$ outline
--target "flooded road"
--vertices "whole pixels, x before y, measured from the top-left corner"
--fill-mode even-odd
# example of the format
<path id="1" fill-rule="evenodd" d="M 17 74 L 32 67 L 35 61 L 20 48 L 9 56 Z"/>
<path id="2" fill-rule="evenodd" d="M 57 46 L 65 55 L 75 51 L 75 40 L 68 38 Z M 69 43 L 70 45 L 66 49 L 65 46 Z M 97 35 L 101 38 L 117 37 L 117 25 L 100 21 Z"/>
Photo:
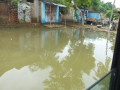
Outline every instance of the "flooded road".
<path id="1" fill-rule="evenodd" d="M 79 29 L 75 29 L 71 28 L 64 30 L 56 30 L 58 29 L 53 30 L 42 28 L 21 28 L 19 29 L 10 29 L 0 30 L 0 90 L 83 90 L 87 88 L 99 79 L 108 72 L 109 72 L 111 65 L 113 53 L 114 48 L 115 38 L 116 35 L 114 33 L 106 32 L 97 32 Z"/>

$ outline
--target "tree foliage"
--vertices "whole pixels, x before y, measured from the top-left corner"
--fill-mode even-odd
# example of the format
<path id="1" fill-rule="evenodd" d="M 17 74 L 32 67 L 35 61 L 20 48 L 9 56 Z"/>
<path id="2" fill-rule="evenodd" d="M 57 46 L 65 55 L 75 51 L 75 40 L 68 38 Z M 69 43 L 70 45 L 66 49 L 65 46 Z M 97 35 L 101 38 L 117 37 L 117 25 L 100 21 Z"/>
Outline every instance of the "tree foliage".
<path id="1" fill-rule="evenodd" d="M 111 10 L 112 8 L 112 3 L 110 2 L 104 3 L 103 1 L 99 0 L 91 0 L 91 3 L 88 7 L 88 8 L 99 12 L 103 12 L 106 13 L 108 11 L 106 10 Z M 114 5 L 114 7 L 115 7 L 115 6 Z"/>
<path id="2" fill-rule="evenodd" d="M 96 8 L 98 8 L 98 12 L 102 12 L 106 13 L 108 10 L 112 10 L 112 3 L 110 2 L 104 3 L 103 1 L 101 2 L 100 0 L 99 6 Z M 114 7 L 115 7 L 115 6 L 114 5 Z"/>
<path id="3" fill-rule="evenodd" d="M 118 19 L 119 15 L 117 14 L 118 10 L 116 9 L 114 9 L 113 12 L 112 20 L 115 19 L 115 20 Z M 109 10 L 106 14 L 105 16 L 108 18 L 110 18 L 111 14 L 111 10 Z"/>
<path id="4" fill-rule="evenodd" d="M 12 4 L 16 9 L 18 6 L 18 1 L 17 0 L 13 0 Z"/>
<path id="5" fill-rule="evenodd" d="M 77 3 L 78 7 L 86 9 L 84 8 L 86 8 L 91 4 L 91 0 L 77 0 Z"/>
<path id="6" fill-rule="evenodd" d="M 107 10 L 111 10 L 112 8 L 112 2 L 110 2 L 104 3 L 104 1 L 98 0 L 75 0 L 77 2 L 77 6 L 80 8 L 85 8 L 94 10 L 100 12 L 105 12 L 106 14 Z M 73 0 L 52 0 L 50 1 L 58 2 L 62 4 L 68 4 L 68 5 L 73 1 L 75 1 Z M 115 7 L 115 6 L 114 5 L 114 7 Z"/>
<path id="7" fill-rule="evenodd" d="M 89 7 L 94 10 L 97 11 L 99 11 L 100 0 L 91 0 L 91 3 Z"/>

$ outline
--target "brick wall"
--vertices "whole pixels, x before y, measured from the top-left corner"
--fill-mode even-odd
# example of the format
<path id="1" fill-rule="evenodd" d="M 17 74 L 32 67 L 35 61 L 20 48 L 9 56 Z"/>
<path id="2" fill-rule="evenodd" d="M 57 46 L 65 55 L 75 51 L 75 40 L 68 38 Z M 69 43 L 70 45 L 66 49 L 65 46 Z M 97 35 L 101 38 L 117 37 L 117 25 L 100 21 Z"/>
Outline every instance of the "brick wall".
<path id="1" fill-rule="evenodd" d="M 8 16 L 8 4 L 6 3 L 0 3 L 0 18 L 7 18 Z"/>

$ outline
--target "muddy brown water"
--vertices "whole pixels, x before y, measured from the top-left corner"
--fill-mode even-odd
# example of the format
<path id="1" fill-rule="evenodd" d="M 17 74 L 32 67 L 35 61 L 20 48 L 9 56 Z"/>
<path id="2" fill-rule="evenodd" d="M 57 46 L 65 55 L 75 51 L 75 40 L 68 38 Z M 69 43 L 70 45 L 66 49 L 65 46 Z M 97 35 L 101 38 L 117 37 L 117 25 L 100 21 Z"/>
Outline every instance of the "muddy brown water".
<path id="1" fill-rule="evenodd" d="M 6 29 L 0 30 L 0 90 L 83 90 L 87 88 L 91 85 L 98 80 L 108 72 L 109 72 L 111 65 L 113 54 L 115 39 L 116 35 L 114 33 L 106 32 L 98 32 L 90 31 L 79 29 L 70 28 L 63 30 L 64 29 L 57 30 L 59 29 L 53 29 L 55 30 L 43 28 L 37 27 L 39 28 L 32 28 Z"/>

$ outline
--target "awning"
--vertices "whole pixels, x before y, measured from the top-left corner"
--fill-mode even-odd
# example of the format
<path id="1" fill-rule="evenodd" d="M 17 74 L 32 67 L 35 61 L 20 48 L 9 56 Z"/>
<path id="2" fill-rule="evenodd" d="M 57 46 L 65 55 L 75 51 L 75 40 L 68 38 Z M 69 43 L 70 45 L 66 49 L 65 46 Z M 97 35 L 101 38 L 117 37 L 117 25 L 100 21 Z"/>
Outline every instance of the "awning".
<path id="1" fill-rule="evenodd" d="M 44 0 L 44 2 L 49 4 L 54 5 L 61 7 L 67 7 L 65 5 L 53 3 L 54 2 L 49 3 L 51 2 L 45 2 Z"/>

